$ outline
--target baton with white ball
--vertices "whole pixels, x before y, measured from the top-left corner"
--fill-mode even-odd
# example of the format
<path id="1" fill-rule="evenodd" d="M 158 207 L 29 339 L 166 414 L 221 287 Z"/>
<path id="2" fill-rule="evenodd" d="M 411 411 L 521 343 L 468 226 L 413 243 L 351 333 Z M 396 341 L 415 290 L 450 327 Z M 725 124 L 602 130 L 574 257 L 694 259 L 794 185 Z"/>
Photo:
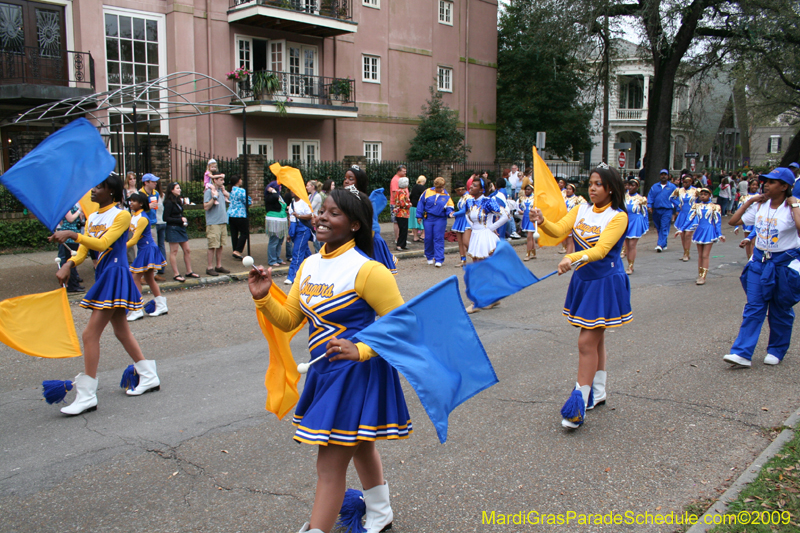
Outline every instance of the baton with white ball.
<path id="1" fill-rule="evenodd" d="M 300 374 L 306 374 L 311 366 L 312 365 L 326 357 L 328 357 L 324 354 L 307 363 L 302 363 L 297 366 L 297 369 Z"/>
<path id="2" fill-rule="evenodd" d="M 61 266 L 61 259 L 60 257 L 56 257 L 54 261 L 55 261 L 57 265 L 57 269 L 60 270 Z M 62 287 L 66 288 L 66 284 L 62 284 Z"/>
<path id="3" fill-rule="evenodd" d="M 242 258 L 242 263 L 245 268 L 249 270 L 253 268 L 254 263 L 254 259 L 250 256 L 246 256 Z"/>
<path id="4" fill-rule="evenodd" d="M 584 254 L 580 259 L 574 262 L 572 262 L 570 266 L 573 268 L 580 265 L 581 264 L 588 262 L 588 255 Z"/>

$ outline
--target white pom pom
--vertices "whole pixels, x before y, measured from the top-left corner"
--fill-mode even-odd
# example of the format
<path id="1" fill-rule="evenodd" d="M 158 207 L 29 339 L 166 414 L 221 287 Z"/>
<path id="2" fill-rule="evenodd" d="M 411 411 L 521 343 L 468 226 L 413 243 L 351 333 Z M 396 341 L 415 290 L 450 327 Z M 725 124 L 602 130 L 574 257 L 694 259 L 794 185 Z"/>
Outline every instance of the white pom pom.
<path id="1" fill-rule="evenodd" d="M 242 259 L 242 263 L 245 268 L 249 270 L 253 267 L 254 263 L 254 259 L 250 256 L 246 256 Z"/>
<path id="2" fill-rule="evenodd" d="M 302 364 L 298 364 L 297 369 L 300 374 L 305 374 L 308 372 L 310 365 L 307 363 L 300 363 Z"/>

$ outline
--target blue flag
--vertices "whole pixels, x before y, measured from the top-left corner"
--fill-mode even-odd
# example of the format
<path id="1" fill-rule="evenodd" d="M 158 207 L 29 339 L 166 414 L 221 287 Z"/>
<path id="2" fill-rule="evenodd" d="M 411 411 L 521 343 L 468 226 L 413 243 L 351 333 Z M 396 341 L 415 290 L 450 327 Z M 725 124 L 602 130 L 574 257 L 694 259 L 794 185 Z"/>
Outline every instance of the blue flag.
<path id="1" fill-rule="evenodd" d="M 402 374 L 413 387 L 435 428 L 441 444 L 447 440 L 448 416 L 458 405 L 499 381 L 461 300 L 456 276 L 452 276 L 384 316 L 357 334 L 356 339 L 366 344 Z"/>
<path id="2" fill-rule="evenodd" d="M 555 274 L 555 271 L 541 278 L 537 278 L 524 264 L 518 256 L 511 245 L 505 241 L 500 240 L 493 254 L 488 259 L 463 266 L 467 297 L 474 303 L 475 308 L 486 307 L 529 286 Z"/>
<path id="3" fill-rule="evenodd" d="M 108 152 L 97 129 L 86 118 L 79 118 L 49 136 L 5 173 L 0 178 L 0 182 L 52 232 L 64 216 L 89 190 L 106 179 L 116 166 L 115 158 Z"/>
<path id="4" fill-rule="evenodd" d="M 372 191 L 369 197 L 373 207 L 373 222 L 372 226 L 373 232 L 380 234 L 380 230 L 381 230 L 378 218 L 380 213 L 384 210 L 388 202 L 384 194 L 384 189 L 380 188 Z"/>

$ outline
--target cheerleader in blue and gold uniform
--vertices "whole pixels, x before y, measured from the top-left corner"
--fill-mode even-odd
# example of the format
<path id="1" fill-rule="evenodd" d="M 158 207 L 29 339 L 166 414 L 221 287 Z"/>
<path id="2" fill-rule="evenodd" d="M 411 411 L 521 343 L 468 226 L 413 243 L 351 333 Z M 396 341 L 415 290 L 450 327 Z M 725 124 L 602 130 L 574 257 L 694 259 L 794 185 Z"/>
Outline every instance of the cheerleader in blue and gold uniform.
<path id="1" fill-rule="evenodd" d="M 312 360 L 323 354 L 329 356 L 310 366 L 293 421 L 296 428 L 294 438 L 297 442 L 318 445 L 316 494 L 310 521 L 303 526 L 302 532 L 326 532 L 331 531 L 343 501 L 348 464 L 353 461 L 363 487 L 366 506 L 366 528 L 369 533 L 377 533 L 391 526 L 393 515 L 389 500 L 389 493 L 375 441 L 404 439 L 409 437 L 412 427 L 397 371 L 367 346 L 350 340 L 361 330 L 374 322 L 377 314 L 382 316 L 404 303 L 393 277 L 383 265 L 370 259 L 373 240 L 371 229 L 372 208 L 368 197 L 352 186 L 333 190 L 323 203 L 316 223 L 318 240 L 325 243 L 321 251 L 305 260 L 283 306 L 268 294 L 272 283 L 271 271 L 260 267 L 250 272 L 249 287 L 259 312 L 281 331 L 293 331 L 306 318 L 309 322 L 309 352 Z"/>
<path id="2" fill-rule="evenodd" d="M 647 207 L 647 198 L 638 193 L 639 181 L 632 177 L 627 183 L 628 191 L 625 196 L 625 204 L 628 215 L 628 225 L 625 243 L 623 250 L 623 255 L 627 258 L 628 266 L 626 270 L 626 274 L 631 275 L 634 271 L 634 264 L 636 257 L 638 240 L 649 231 L 649 223 Z"/>
<path id="3" fill-rule="evenodd" d="M 759 183 L 757 179 L 753 178 L 748 183 L 748 194 L 741 196 L 736 207 L 737 210 L 743 206 L 748 200 L 759 195 Z M 754 240 L 748 237 L 754 230 L 754 225 L 743 225 L 744 233 L 746 237 L 744 241 L 744 245 L 739 245 L 745 249 L 748 261 L 753 254 L 754 244 Z M 734 234 L 738 234 L 740 225 L 736 225 L 734 229 Z"/>
<path id="4" fill-rule="evenodd" d="M 465 210 L 466 201 L 472 197 L 469 194 L 462 185 L 455 186 L 455 194 L 459 199 L 456 206 L 457 211 L 453 213 L 454 221 L 450 230 L 456 233 L 458 244 L 461 263 L 454 266 L 458 267 L 463 267 L 466 263 L 466 258 L 470 234 L 471 232 L 468 226 L 466 218 L 466 208 Z"/>
<path id="5" fill-rule="evenodd" d="M 523 187 L 524 197 L 521 196 L 518 202 L 518 212 L 521 216 L 521 230 L 527 234 L 527 251 L 526 256 L 522 261 L 528 261 L 531 259 L 536 259 L 536 244 L 534 235 L 537 231 L 534 225 L 530 220 L 530 212 L 534 205 L 535 199 L 533 195 L 533 187 L 529 182 Z"/>
<path id="6" fill-rule="evenodd" d="M 540 209 L 531 211 L 531 220 L 538 223 L 541 231 L 554 238 L 561 238 L 570 233 L 574 238 L 577 250 L 563 258 L 558 267 L 559 274 L 564 274 L 577 264 L 569 286 L 563 312 L 571 324 L 581 328 L 579 336 L 579 363 L 576 387 L 561 410 L 563 428 L 576 429 L 584 423 L 586 410 L 606 402 L 606 351 L 604 341 L 604 329 L 620 326 L 632 320 L 629 279 L 622 266 L 620 255 L 628 225 L 628 218 L 625 208 L 623 183 L 616 170 L 604 164 L 590 172 L 589 193 L 592 204 L 578 205 L 559 221 L 546 221 Z"/>
<path id="7" fill-rule="evenodd" d="M 681 232 L 681 237 L 684 253 L 681 260 L 687 263 L 690 259 L 690 252 L 692 240 L 692 233 L 696 227 L 696 222 L 692 225 L 686 226 L 686 222 L 689 217 L 692 208 L 697 200 L 697 195 L 698 189 L 692 186 L 693 180 L 692 176 L 687 174 L 683 176 L 683 187 L 675 190 L 670 197 L 673 205 L 678 214 L 674 225 L 676 229 Z"/>
<path id="8" fill-rule="evenodd" d="M 704 285 L 709 268 L 711 248 L 718 239 L 725 243 L 725 238 L 721 232 L 721 211 L 720 206 L 711 202 L 711 190 L 701 187 L 698 191 L 698 199 L 690 210 L 689 215 L 682 226 L 676 233 L 676 238 L 683 232 L 695 228 L 691 241 L 697 245 L 698 255 L 698 277 L 696 281 L 696 285 Z"/>
<path id="9" fill-rule="evenodd" d="M 166 298 L 162 295 L 155 278 L 156 271 L 166 266 L 166 261 L 152 237 L 149 218 L 144 213 L 150 210 L 147 196 L 141 193 L 133 193 L 128 199 L 132 214 L 130 226 L 131 236 L 126 244 L 128 249 L 137 246 L 137 254 L 130 268 L 137 287 L 141 293 L 143 277 L 148 284 L 154 297 L 155 310 L 148 315 L 156 317 L 168 313 Z M 129 322 L 137 320 L 144 316 L 144 310 L 140 309 L 129 313 L 127 318 Z"/>
<path id="10" fill-rule="evenodd" d="M 97 409 L 97 374 L 101 334 L 110 321 L 116 336 L 134 362 L 134 368 L 139 377 L 139 385 L 125 392 L 129 395 L 138 395 L 161 388 L 154 361 L 144 359 L 138 343 L 130 331 L 125 312 L 141 310 L 142 306 L 141 294 L 135 284 L 129 269 L 126 247 L 131 216 L 129 212 L 120 209 L 115 206 L 122 198 L 122 182 L 119 176 L 113 175 L 91 190 L 91 199 L 100 205 L 99 210 L 88 217 L 83 236 L 72 231 L 58 231 L 48 239 L 52 242 L 62 243 L 71 238 L 80 245 L 77 255 L 62 265 L 57 274 L 59 282 L 64 283 L 68 278 L 72 267 L 82 264 L 90 249 L 99 253 L 95 274 L 96 281 L 79 305 L 93 311 L 88 324 L 83 333 L 85 370 L 76 377 L 74 384 L 77 389 L 76 399 L 68 406 L 61 409 L 62 413 L 76 415 Z"/>

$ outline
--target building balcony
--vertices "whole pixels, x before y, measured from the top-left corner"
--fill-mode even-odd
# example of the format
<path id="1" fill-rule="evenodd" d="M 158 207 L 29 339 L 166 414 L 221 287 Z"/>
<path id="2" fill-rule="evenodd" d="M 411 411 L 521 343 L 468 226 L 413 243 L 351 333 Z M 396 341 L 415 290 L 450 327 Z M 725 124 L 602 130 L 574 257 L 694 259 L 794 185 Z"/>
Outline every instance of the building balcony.
<path id="1" fill-rule="evenodd" d="M 352 0 L 230 0 L 228 14 L 228 22 L 248 25 L 266 29 L 272 29 L 320 37 L 329 37 L 357 32 L 357 23 L 352 21 Z"/>
<path id="2" fill-rule="evenodd" d="M 647 121 L 647 109 L 616 109 L 616 120 L 627 121 Z"/>
<path id="3" fill-rule="evenodd" d="M 355 96 L 355 80 L 269 71 L 261 71 L 254 74 L 272 78 L 273 88 L 276 84 L 278 89 L 271 92 L 264 90 L 260 94 L 254 93 L 253 76 L 244 82 L 236 82 L 234 88 L 239 97 L 247 106 L 248 115 L 286 116 L 312 118 L 357 118 L 358 112 Z M 233 110 L 232 114 L 240 114 L 242 110 Z"/>
<path id="4" fill-rule="evenodd" d="M 41 48 L 24 46 L 12 51 L 8 50 L 0 51 L 0 102 L 29 105 L 35 105 L 80 96 L 86 96 L 95 93 L 95 79 L 94 62 L 90 53 L 62 50 L 53 54 L 46 54 Z"/>

